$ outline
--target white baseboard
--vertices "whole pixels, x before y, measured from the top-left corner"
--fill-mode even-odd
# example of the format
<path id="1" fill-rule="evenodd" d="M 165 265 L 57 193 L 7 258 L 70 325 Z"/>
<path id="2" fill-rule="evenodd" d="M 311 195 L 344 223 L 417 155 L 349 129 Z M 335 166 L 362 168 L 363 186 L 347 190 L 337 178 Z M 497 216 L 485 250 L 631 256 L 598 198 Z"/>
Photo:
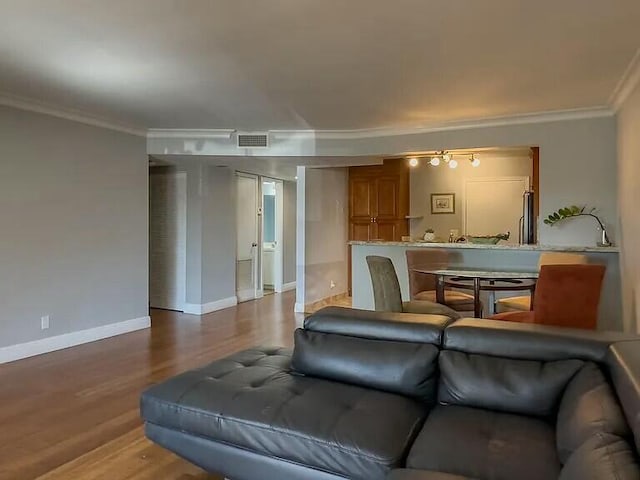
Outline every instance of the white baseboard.
<path id="1" fill-rule="evenodd" d="M 204 304 L 194 304 L 184 303 L 184 313 L 189 314 L 197 315 L 201 315 L 209 313 L 231 307 L 237 305 L 238 301 L 238 297 L 232 296 L 223 299 L 208 303 Z"/>
<path id="2" fill-rule="evenodd" d="M 296 302 L 294 306 L 294 312 L 297 313 L 305 313 L 305 304 L 303 303 Z"/>
<path id="3" fill-rule="evenodd" d="M 285 283 L 282 286 L 282 290 L 280 291 L 284 292 L 297 289 L 296 288 L 296 281 L 291 282 Z"/>
<path id="4" fill-rule="evenodd" d="M 138 318 L 69 333 L 0 348 L 0 364 L 71 347 L 119 335 L 151 327 L 151 318 L 148 316 Z"/>

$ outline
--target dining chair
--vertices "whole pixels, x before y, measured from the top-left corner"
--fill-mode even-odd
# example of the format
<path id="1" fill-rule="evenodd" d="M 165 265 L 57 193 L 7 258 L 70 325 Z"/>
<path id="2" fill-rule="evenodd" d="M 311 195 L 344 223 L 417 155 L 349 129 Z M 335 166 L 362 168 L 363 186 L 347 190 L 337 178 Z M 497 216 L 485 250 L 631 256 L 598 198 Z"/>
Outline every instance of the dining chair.
<path id="1" fill-rule="evenodd" d="M 544 265 L 563 265 L 588 264 L 588 258 L 585 254 L 562 252 L 542 252 L 539 258 L 538 265 L 539 268 Z M 525 311 L 530 311 L 532 307 L 531 300 L 531 295 L 522 295 L 500 298 L 495 303 L 495 310 L 497 313 Z"/>
<path id="2" fill-rule="evenodd" d="M 597 326 L 598 310 L 602 284 L 606 267 L 602 265 L 542 265 L 533 300 L 533 310 L 529 311 L 499 313 L 489 318 L 501 320 L 595 330 Z"/>
<path id="3" fill-rule="evenodd" d="M 408 269 L 409 281 L 410 299 L 412 300 L 436 302 L 436 276 L 432 274 L 415 271 L 421 269 L 442 269 L 447 267 L 449 263 L 449 254 L 446 250 L 430 248 L 421 248 L 414 250 L 406 250 L 406 256 Z M 473 295 L 462 292 L 445 287 L 444 304 L 449 307 L 457 311 L 474 311 L 474 299 Z"/>
<path id="4" fill-rule="evenodd" d="M 387 257 L 375 256 L 367 256 L 366 260 L 370 273 L 373 291 L 375 310 L 379 311 L 444 315 L 454 319 L 460 318 L 460 314 L 454 310 L 444 305 L 429 301 L 403 301 L 400 286 L 395 268 L 391 260 Z"/>

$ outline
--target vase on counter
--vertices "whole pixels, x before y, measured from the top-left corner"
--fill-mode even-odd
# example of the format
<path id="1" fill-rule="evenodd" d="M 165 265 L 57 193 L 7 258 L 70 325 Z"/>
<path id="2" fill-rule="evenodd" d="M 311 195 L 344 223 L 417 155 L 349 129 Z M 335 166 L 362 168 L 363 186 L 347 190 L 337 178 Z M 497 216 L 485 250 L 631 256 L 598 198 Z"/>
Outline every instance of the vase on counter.
<path id="1" fill-rule="evenodd" d="M 435 241 L 435 234 L 434 230 L 430 229 L 427 229 L 423 237 L 424 241 L 428 242 L 432 242 Z"/>

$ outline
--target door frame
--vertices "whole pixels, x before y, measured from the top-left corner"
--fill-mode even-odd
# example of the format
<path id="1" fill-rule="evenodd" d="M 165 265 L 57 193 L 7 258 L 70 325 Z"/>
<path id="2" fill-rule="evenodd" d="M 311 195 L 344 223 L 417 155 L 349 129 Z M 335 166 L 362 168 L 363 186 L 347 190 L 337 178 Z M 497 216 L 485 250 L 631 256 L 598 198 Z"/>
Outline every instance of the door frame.
<path id="1" fill-rule="evenodd" d="M 264 182 L 275 183 L 275 237 L 274 260 L 274 293 L 283 293 L 284 277 L 284 254 L 283 250 L 284 244 L 284 184 L 283 180 L 270 177 L 262 176 L 260 184 L 262 188 Z M 260 249 L 261 280 L 260 287 L 264 294 L 264 276 L 263 272 L 264 260 L 264 242 L 260 242 Z M 264 238 L 264 215 L 262 215 L 261 228 L 263 240 Z M 264 195 L 261 191 L 261 202 L 264 202 Z M 262 211 L 264 214 L 264 205 L 262 205 Z"/>
<path id="2" fill-rule="evenodd" d="M 237 182 L 236 185 L 236 250 L 235 254 L 236 264 L 236 294 L 238 298 L 238 302 L 242 302 L 260 298 L 263 296 L 262 283 L 261 249 L 262 241 L 262 199 L 261 176 L 240 171 L 235 171 L 236 178 L 241 177 L 251 179 L 255 181 L 256 188 L 255 192 L 256 196 L 256 242 L 255 250 L 252 254 L 254 261 L 252 266 L 253 288 L 240 291 L 238 288 L 237 268 L 238 256 L 237 244 L 238 236 L 238 227 Z"/>

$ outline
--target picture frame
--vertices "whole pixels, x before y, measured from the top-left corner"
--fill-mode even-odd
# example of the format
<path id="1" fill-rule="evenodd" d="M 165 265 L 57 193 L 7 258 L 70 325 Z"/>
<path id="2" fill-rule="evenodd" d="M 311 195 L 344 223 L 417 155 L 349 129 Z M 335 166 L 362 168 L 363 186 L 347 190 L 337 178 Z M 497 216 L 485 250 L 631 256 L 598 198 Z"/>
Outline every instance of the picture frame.
<path id="1" fill-rule="evenodd" d="M 455 193 L 432 193 L 430 197 L 431 201 L 431 214 L 455 214 Z"/>

